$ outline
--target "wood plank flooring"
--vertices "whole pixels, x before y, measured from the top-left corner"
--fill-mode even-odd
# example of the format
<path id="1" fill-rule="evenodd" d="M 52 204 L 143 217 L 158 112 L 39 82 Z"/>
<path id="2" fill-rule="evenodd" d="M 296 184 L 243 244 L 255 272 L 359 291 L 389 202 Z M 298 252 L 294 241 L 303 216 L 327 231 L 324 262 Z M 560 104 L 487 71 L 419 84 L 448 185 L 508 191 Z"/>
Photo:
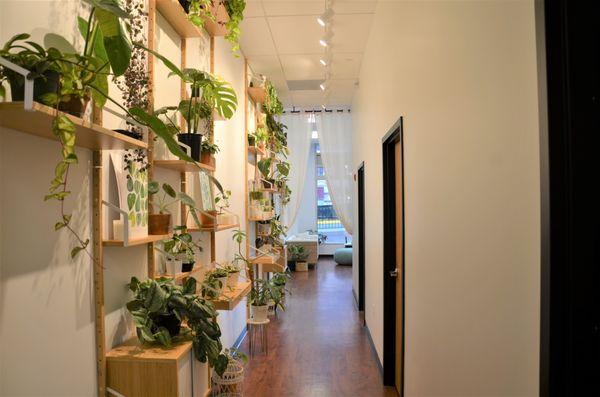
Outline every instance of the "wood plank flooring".
<path id="1" fill-rule="evenodd" d="M 366 332 L 355 306 L 352 291 L 352 267 L 338 266 L 329 258 L 320 260 L 316 270 L 312 269 L 308 272 L 293 272 L 294 278 L 289 284 L 292 294 L 289 298 L 287 310 L 278 314 L 278 318 L 272 317 L 269 327 L 269 355 L 252 357 L 246 369 L 244 395 L 249 397 L 397 397 L 395 389 L 382 386 L 382 378 L 370 346 Z M 241 345 L 243 351 L 248 351 L 248 338 Z"/>

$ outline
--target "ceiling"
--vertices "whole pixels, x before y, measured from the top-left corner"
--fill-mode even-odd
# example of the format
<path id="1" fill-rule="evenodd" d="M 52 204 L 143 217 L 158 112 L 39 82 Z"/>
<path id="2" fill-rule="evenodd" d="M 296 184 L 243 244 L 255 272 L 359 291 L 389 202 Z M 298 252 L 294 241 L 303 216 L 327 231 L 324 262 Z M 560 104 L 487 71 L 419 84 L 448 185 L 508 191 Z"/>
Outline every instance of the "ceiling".
<path id="1" fill-rule="evenodd" d="M 264 74 L 273 82 L 285 107 L 315 108 L 323 106 L 332 107 L 350 106 L 357 83 L 362 59 L 377 0 L 334 0 L 331 5 L 335 13 L 329 24 L 333 36 L 328 47 L 329 67 L 329 88 L 325 93 L 317 85 L 326 78 L 326 68 L 320 63 L 320 59 L 326 56 L 326 49 L 319 44 L 319 40 L 325 35 L 326 29 L 317 23 L 316 17 L 322 14 L 326 8 L 326 0 L 247 0 L 242 27 L 241 47 L 254 74 Z"/>

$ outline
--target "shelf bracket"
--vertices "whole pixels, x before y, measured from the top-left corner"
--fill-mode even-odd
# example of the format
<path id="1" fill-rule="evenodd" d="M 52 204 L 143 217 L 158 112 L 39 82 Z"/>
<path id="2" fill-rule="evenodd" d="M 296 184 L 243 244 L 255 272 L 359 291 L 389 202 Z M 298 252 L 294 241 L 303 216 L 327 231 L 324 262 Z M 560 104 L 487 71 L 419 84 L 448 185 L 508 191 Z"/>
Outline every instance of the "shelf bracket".
<path id="1" fill-rule="evenodd" d="M 9 61 L 2 57 L 0 57 L 0 65 L 8 68 L 23 76 L 24 78 L 24 109 L 27 111 L 33 111 L 33 98 L 34 80 L 29 78 L 29 76 L 31 73 L 30 71 L 24 68 Z"/>
<path id="2" fill-rule="evenodd" d="M 108 209 L 118 213 L 122 215 L 123 223 L 123 244 L 125 247 L 129 245 L 129 221 L 127 212 L 123 210 L 119 207 L 109 202 L 102 200 L 102 204 L 109 208 Z"/>

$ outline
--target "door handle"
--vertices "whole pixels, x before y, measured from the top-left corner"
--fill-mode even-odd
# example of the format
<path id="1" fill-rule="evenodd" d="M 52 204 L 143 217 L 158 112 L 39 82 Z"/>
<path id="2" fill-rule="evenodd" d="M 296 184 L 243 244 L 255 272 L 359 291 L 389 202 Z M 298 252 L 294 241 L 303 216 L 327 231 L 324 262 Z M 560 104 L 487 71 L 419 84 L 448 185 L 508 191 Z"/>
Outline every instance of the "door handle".
<path id="1" fill-rule="evenodd" d="M 394 278 L 398 277 L 398 269 L 396 268 L 393 270 L 389 271 L 389 275 Z"/>

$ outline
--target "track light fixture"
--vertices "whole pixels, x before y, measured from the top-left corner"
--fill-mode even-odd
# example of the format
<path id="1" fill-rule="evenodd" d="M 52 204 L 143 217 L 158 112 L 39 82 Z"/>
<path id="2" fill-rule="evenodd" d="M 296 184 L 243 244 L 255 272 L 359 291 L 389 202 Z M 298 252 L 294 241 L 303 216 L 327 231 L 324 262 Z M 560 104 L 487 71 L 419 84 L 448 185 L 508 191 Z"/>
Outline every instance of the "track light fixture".
<path id="1" fill-rule="evenodd" d="M 327 80 L 323 81 L 320 85 L 320 87 L 322 91 L 326 91 L 329 85 Z"/>
<path id="2" fill-rule="evenodd" d="M 321 57 L 320 62 L 323 66 L 327 66 L 328 64 L 327 60 L 323 58 L 322 59 Z"/>
<path id="3" fill-rule="evenodd" d="M 329 21 L 330 21 L 334 14 L 334 12 L 331 8 L 327 8 L 324 13 L 317 17 L 317 21 L 321 26 L 325 27 Z"/>
<path id="4" fill-rule="evenodd" d="M 328 47 L 333 36 L 333 32 L 332 34 L 331 31 L 328 31 L 319 41 L 320 45 L 324 47 Z"/>

